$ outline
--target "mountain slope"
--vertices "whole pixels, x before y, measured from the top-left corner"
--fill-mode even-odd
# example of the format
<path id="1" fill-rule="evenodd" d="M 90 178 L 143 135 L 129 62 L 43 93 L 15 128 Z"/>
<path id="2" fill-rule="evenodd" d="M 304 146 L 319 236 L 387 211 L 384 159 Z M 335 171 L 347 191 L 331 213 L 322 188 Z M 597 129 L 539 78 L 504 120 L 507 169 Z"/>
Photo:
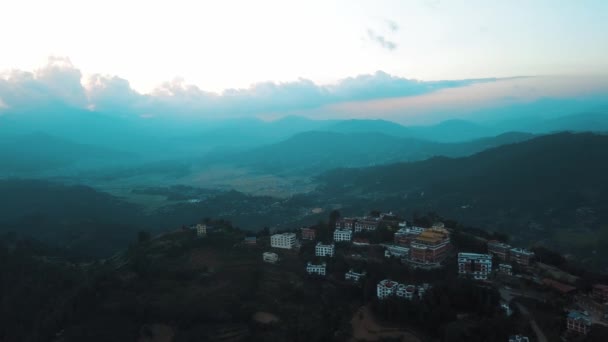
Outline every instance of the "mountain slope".
<path id="1" fill-rule="evenodd" d="M 403 138 L 377 133 L 351 133 L 347 134 L 330 132 L 307 132 L 299 134 L 279 143 L 265 146 L 242 153 L 224 156 L 224 160 L 229 160 L 240 165 L 272 173 L 286 173 L 317 174 L 323 171 L 339 167 L 361 167 L 403 161 L 416 161 L 439 155 L 448 156 L 465 156 L 488 148 L 529 139 L 533 135 L 521 133 L 509 133 L 496 137 L 486 138 L 468 142 L 458 143 L 440 143 L 410 138 Z"/>

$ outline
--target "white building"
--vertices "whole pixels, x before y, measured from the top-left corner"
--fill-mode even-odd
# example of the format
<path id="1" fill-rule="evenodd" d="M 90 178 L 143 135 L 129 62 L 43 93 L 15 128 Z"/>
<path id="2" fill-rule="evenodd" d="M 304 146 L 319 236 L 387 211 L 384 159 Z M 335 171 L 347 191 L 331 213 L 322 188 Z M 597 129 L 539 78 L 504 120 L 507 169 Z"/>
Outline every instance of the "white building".
<path id="1" fill-rule="evenodd" d="M 332 257 L 334 256 L 335 246 L 334 244 L 323 244 L 320 242 L 316 244 L 315 251 L 315 255 L 318 256 L 327 256 Z"/>
<path id="2" fill-rule="evenodd" d="M 314 274 L 322 276 L 326 276 L 326 263 L 317 264 L 313 264 L 309 261 L 307 264 L 306 270 L 308 274 Z"/>
<path id="3" fill-rule="evenodd" d="M 204 224 L 200 224 L 200 223 L 196 225 L 196 232 L 198 237 L 203 237 L 207 235 L 207 226 Z"/>
<path id="4" fill-rule="evenodd" d="M 527 336 L 519 335 L 514 335 L 509 337 L 509 342 L 529 342 L 529 338 Z"/>
<path id="5" fill-rule="evenodd" d="M 499 270 L 497 270 L 501 273 L 509 275 L 512 275 L 512 266 L 508 264 L 499 264 Z"/>
<path id="6" fill-rule="evenodd" d="M 345 274 L 345 280 L 354 282 L 355 283 L 359 282 L 361 278 L 365 276 L 366 274 L 366 272 L 362 272 L 360 273 L 356 272 L 352 269 L 351 269 L 346 273 Z"/>
<path id="7" fill-rule="evenodd" d="M 271 236 L 271 247 L 277 248 L 290 249 L 294 248 L 296 244 L 296 234 L 294 233 L 284 233 L 280 234 L 275 234 Z"/>
<path id="8" fill-rule="evenodd" d="M 334 240 L 335 242 L 344 241 L 351 241 L 352 239 L 352 230 L 350 229 L 336 229 L 334 232 Z"/>
<path id="9" fill-rule="evenodd" d="M 410 300 L 412 300 L 416 292 L 416 286 L 412 285 L 398 284 L 396 292 L 396 296 Z"/>
<path id="10" fill-rule="evenodd" d="M 390 280 L 391 279 L 387 279 L 380 281 L 377 285 L 377 297 L 380 299 L 384 299 L 389 297 L 395 294 L 398 286 L 398 282 Z"/>
<path id="11" fill-rule="evenodd" d="M 272 252 L 264 252 L 263 255 L 263 261 L 266 262 L 271 263 L 275 263 L 279 261 L 279 258 L 277 254 Z"/>
<path id="12" fill-rule="evenodd" d="M 385 257 L 388 258 L 393 257 L 404 258 L 408 258 L 410 249 L 406 247 L 395 245 L 384 245 L 382 246 L 386 247 L 385 253 Z"/>
<path id="13" fill-rule="evenodd" d="M 472 276 L 476 280 L 486 280 L 492 269 L 492 259 L 491 255 L 487 254 L 465 253 L 458 253 L 458 261 L 459 273 L 461 276 L 464 275 Z"/>

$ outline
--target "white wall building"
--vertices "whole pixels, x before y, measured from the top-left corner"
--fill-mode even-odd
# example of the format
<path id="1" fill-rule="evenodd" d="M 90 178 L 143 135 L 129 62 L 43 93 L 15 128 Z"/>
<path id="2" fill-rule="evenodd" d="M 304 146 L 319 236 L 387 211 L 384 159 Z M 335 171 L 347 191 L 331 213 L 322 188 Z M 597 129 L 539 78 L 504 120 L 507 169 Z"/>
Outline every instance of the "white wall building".
<path id="1" fill-rule="evenodd" d="M 398 286 L 398 282 L 390 280 L 391 279 L 387 279 L 380 281 L 377 286 L 377 297 L 380 299 L 384 299 L 389 297 L 395 294 Z"/>
<path id="2" fill-rule="evenodd" d="M 271 263 L 275 263 L 279 261 L 279 257 L 276 253 L 270 252 L 264 252 L 263 255 L 263 261 L 266 262 Z"/>
<path id="3" fill-rule="evenodd" d="M 336 229 L 334 232 L 334 240 L 335 242 L 344 241 L 351 241 L 352 239 L 352 230 L 350 229 Z"/>
<path id="4" fill-rule="evenodd" d="M 204 224 L 200 224 L 200 223 L 196 225 L 196 232 L 198 237 L 203 237 L 207 235 L 207 226 Z"/>
<path id="5" fill-rule="evenodd" d="M 284 233 L 280 234 L 275 234 L 271 236 L 271 247 L 277 248 L 290 249 L 294 248 L 296 244 L 296 234 L 294 233 Z"/>
<path id="6" fill-rule="evenodd" d="M 326 263 L 317 264 L 313 264 L 309 261 L 307 264 L 306 270 L 308 274 L 314 274 L 322 276 L 326 276 Z"/>
<path id="7" fill-rule="evenodd" d="M 351 269 L 346 273 L 345 274 L 345 280 L 354 282 L 355 283 L 359 282 L 361 278 L 365 276 L 366 274 L 366 272 L 362 272 L 360 273 L 356 272 L 352 269 Z"/>
<path id="8" fill-rule="evenodd" d="M 316 244 L 315 251 L 315 255 L 320 257 L 325 256 L 333 257 L 334 255 L 335 249 L 335 245 L 333 244 L 323 244 L 320 242 Z"/>
<path id="9" fill-rule="evenodd" d="M 472 276 L 476 280 L 486 280 L 492 269 L 492 256 L 488 254 L 466 253 L 458 253 L 458 260 L 459 274 Z"/>
<path id="10" fill-rule="evenodd" d="M 385 253 L 385 257 L 387 258 L 392 257 L 404 258 L 408 258 L 410 249 L 406 247 L 395 245 L 384 245 L 382 246 L 386 247 Z"/>
<path id="11" fill-rule="evenodd" d="M 415 294 L 416 290 L 416 286 L 412 285 L 398 284 L 396 292 L 396 296 L 410 300 L 412 300 Z"/>

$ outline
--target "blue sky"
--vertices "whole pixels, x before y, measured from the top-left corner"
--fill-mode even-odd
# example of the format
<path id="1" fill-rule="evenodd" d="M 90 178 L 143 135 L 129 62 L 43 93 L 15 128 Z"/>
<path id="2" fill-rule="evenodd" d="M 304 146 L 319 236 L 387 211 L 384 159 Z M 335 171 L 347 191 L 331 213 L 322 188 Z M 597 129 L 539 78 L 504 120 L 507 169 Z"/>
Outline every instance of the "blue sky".
<path id="1" fill-rule="evenodd" d="M 287 112 L 319 117 L 354 108 L 369 108 L 368 114 L 356 112 L 352 115 L 383 116 L 400 121 L 392 112 L 424 113 L 431 107 L 452 106 L 459 96 L 484 105 L 497 99 L 513 98 L 528 101 L 535 100 L 523 88 L 535 88 L 535 97 L 581 97 L 605 94 L 608 68 L 608 1 L 521 0 L 503 1 L 478 0 L 344 1 L 232 1 L 117 1 L 45 1 L 23 0 L 0 3 L 0 41 L 2 45 L 0 96 L 0 109 L 14 108 L 18 97 L 28 93 L 28 85 L 43 84 L 47 92 L 71 103 L 90 108 L 135 106 L 137 115 L 150 115 L 148 105 L 160 98 L 165 106 L 180 104 L 180 111 L 203 111 L 207 114 L 279 116 Z M 509 79 L 517 76 L 536 76 L 528 79 Z M 48 62 L 48 56 L 61 56 Z M 484 79 L 477 83 L 468 79 Z"/>

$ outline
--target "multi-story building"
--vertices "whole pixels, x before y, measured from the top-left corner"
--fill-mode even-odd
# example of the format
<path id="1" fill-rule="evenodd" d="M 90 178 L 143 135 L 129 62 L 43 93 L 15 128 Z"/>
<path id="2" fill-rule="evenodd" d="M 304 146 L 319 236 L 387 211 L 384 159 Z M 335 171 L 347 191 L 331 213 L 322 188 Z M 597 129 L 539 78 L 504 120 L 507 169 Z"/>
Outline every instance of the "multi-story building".
<path id="1" fill-rule="evenodd" d="M 372 218 L 364 218 L 357 220 L 354 224 L 354 230 L 355 232 L 368 231 L 372 231 L 376 230 L 379 224 L 379 223 L 378 219 Z"/>
<path id="2" fill-rule="evenodd" d="M 390 258 L 388 257 L 408 258 L 409 256 L 410 248 L 405 247 L 397 245 L 384 245 L 382 246 L 386 247 L 385 253 L 385 257 Z"/>
<path id="3" fill-rule="evenodd" d="M 380 281 L 377 285 L 377 297 L 380 299 L 384 299 L 389 297 L 395 294 L 399 283 L 395 281 L 393 281 L 389 279 L 387 279 Z"/>
<path id="4" fill-rule="evenodd" d="M 508 264 L 499 264 L 498 267 L 498 272 L 504 274 L 508 275 L 512 275 L 512 266 Z"/>
<path id="5" fill-rule="evenodd" d="M 527 336 L 519 335 L 513 335 L 509 337 L 509 342 L 528 342 L 530 341 L 528 337 Z"/>
<path id="6" fill-rule="evenodd" d="M 321 276 L 325 276 L 326 274 L 326 263 L 316 264 L 309 262 L 308 261 L 307 265 L 306 270 L 308 274 L 315 274 Z"/>
<path id="7" fill-rule="evenodd" d="M 296 234 L 294 233 L 284 233 L 280 234 L 275 234 L 271 236 L 271 247 L 277 248 L 290 249 L 294 248 L 296 244 Z"/>
<path id="8" fill-rule="evenodd" d="M 509 260 L 509 254 L 510 250 L 512 247 L 510 245 L 494 240 L 490 241 L 488 241 L 487 245 L 488 253 L 495 256 L 499 259 L 503 261 L 505 261 Z"/>
<path id="9" fill-rule="evenodd" d="M 341 229 L 348 229 L 353 230 L 354 228 L 355 222 L 357 221 L 356 218 L 350 218 L 346 217 L 344 218 L 339 219 L 341 220 L 336 221 L 336 230 Z"/>
<path id="10" fill-rule="evenodd" d="M 450 248 L 450 240 L 448 231 L 444 229 L 428 229 L 417 236 L 410 244 L 410 261 L 421 264 L 437 264 L 444 260 Z"/>
<path id="11" fill-rule="evenodd" d="M 200 223 L 196 225 L 196 232 L 198 237 L 205 237 L 207 234 L 207 226 L 204 224 L 200 224 Z"/>
<path id="12" fill-rule="evenodd" d="M 405 246 L 409 246 L 412 241 L 416 238 L 423 232 L 427 229 L 420 227 L 403 227 L 398 230 L 394 235 L 394 243 Z"/>
<path id="13" fill-rule="evenodd" d="M 315 255 L 320 257 L 325 256 L 333 257 L 334 256 L 335 246 L 334 244 L 323 244 L 320 242 L 318 242 L 315 248 Z"/>
<path id="14" fill-rule="evenodd" d="M 275 263 L 279 261 L 279 258 L 277 254 L 272 252 L 264 252 L 263 255 L 263 261 L 266 262 L 271 263 Z"/>
<path id="15" fill-rule="evenodd" d="M 308 227 L 302 227 L 301 230 L 301 236 L 302 240 L 313 240 L 313 242 L 316 238 L 316 229 Z"/>
<path id="16" fill-rule="evenodd" d="M 336 229 L 334 232 L 334 240 L 335 242 L 346 241 L 351 241 L 352 237 L 352 230 L 348 228 L 343 228 L 345 229 Z"/>
<path id="17" fill-rule="evenodd" d="M 257 238 L 254 236 L 250 237 L 245 237 L 243 241 L 244 244 L 247 245 L 256 245 L 257 243 Z"/>
<path id="18" fill-rule="evenodd" d="M 595 300 L 601 302 L 601 303 L 608 302 L 608 285 L 596 284 L 594 284 L 592 290 L 592 295 Z"/>
<path id="19" fill-rule="evenodd" d="M 491 273 L 492 265 L 492 259 L 491 255 L 487 254 L 465 253 L 458 253 L 458 260 L 459 274 L 462 276 L 470 276 L 476 280 L 486 280 L 489 273 Z"/>
<path id="20" fill-rule="evenodd" d="M 576 311 L 569 311 L 567 318 L 567 330 L 570 331 L 582 334 L 587 334 L 590 329 L 592 324 L 590 318 L 582 312 Z"/>
<path id="21" fill-rule="evenodd" d="M 521 248 L 512 248 L 509 252 L 510 256 L 509 260 L 523 266 L 529 266 L 532 261 L 534 257 L 534 253 L 531 251 Z"/>
<path id="22" fill-rule="evenodd" d="M 415 294 L 416 290 L 416 286 L 412 285 L 398 284 L 396 292 L 396 296 L 410 300 L 412 300 Z"/>
<path id="23" fill-rule="evenodd" d="M 345 280 L 354 282 L 355 283 L 359 282 L 363 276 L 364 277 L 366 274 L 366 272 L 356 272 L 352 269 L 351 269 L 346 273 L 345 274 Z"/>

